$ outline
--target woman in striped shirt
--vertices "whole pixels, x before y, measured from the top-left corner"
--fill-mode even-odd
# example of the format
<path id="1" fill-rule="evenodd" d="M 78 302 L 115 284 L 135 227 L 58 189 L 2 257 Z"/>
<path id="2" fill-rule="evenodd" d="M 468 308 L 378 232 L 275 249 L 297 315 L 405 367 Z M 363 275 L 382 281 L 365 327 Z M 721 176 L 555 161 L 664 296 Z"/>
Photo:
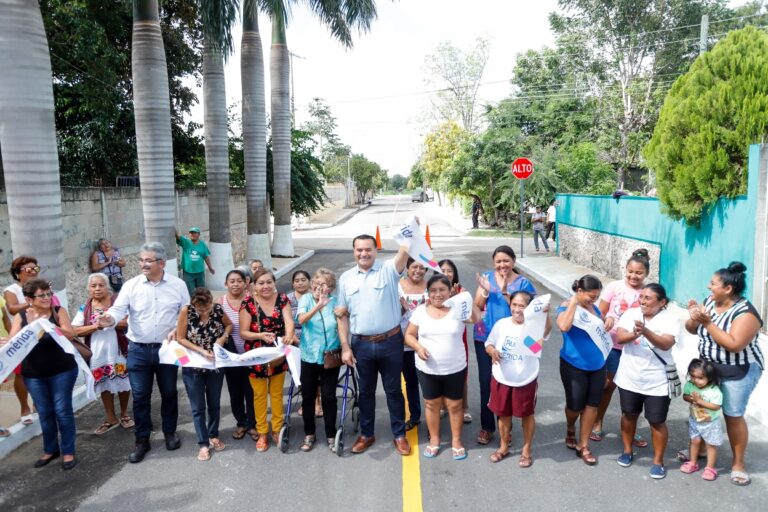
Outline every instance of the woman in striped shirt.
<path id="1" fill-rule="evenodd" d="M 748 428 L 744 416 L 749 399 L 763 372 L 763 356 L 758 343 L 758 335 L 763 322 L 753 305 L 742 296 L 746 286 L 745 274 L 746 266 L 740 262 L 733 262 L 726 268 L 721 268 L 715 272 L 709 284 L 710 295 L 701 306 L 691 299 L 688 306 L 691 317 L 686 323 L 686 331 L 699 336 L 699 352 L 702 359 L 712 362 L 719 378 L 723 395 L 723 412 L 733 456 L 730 479 L 733 484 L 742 486 L 750 484 L 750 478 L 744 467 L 744 456 L 748 440 Z"/>

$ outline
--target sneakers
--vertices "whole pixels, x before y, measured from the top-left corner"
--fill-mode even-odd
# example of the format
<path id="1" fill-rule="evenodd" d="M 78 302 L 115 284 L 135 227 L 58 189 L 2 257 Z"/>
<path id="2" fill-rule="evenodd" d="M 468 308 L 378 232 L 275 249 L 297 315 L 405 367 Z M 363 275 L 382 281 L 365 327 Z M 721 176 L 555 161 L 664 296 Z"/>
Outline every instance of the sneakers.
<path id="1" fill-rule="evenodd" d="M 666 477 L 666 470 L 664 466 L 657 464 L 653 464 L 650 468 L 649 474 L 651 478 L 658 479 L 662 479 Z"/>
<path id="2" fill-rule="evenodd" d="M 632 465 L 633 461 L 633 454 L 629 453 L 622 453 L 617 459 L 617 464 L 621 466 L 622 467 L 629 467 Z"/>

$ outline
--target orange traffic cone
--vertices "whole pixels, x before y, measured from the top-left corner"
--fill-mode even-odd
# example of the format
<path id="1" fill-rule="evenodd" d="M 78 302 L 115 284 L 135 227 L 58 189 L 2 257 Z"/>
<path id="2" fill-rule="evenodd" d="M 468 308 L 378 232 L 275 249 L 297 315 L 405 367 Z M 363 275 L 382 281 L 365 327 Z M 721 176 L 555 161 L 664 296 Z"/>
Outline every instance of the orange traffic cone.
<path id="1" fill-rule="evenodd" d="M 430 249 L 432 248 L 430 234 L 429 227 L 430 226 L 426 225 L 425 239 Z"/>
<path id="2" fill-rule="evenodd" d="M 381 250 L 382 248 L 381 236 L 380 233 L 379 226 L 377 225 L 375 238 L 376 240 L 376 246 L 377 250 Z"/>

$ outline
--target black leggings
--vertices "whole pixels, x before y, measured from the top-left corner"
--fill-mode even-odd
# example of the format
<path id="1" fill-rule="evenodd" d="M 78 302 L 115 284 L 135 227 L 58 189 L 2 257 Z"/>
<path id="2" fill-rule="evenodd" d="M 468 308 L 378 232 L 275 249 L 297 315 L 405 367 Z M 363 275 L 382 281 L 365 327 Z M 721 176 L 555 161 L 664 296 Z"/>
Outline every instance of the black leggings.
<path id="1" fill-rule="evenodd" d="M 336 417 L 337 411 L 336 388 L 340 368 L 324 369 L 323 364 L 315 364 L 301 361 L 301 375 L 303 419 L 305 436 L 314 435 L 316 431 L 315 418 L 315 402 L 317 395 L 317 388 L 319 383 L 321 390 L 321 404 L 322 404 L 326 438 L 334 438 L 336 434 Z"/>
<path id="2" fill-rule="evenodd" d="M 587 406 L 598 407 L 600 403 L 605 382 L 606 374 L 606 369 L 605 365 L 598 370 L 590 371 L 579 369 L 560 358 L 560 375 L 564 387 L 566 399 L 566 407 L 572 411 L 576 412 L 580 412 Z"/>

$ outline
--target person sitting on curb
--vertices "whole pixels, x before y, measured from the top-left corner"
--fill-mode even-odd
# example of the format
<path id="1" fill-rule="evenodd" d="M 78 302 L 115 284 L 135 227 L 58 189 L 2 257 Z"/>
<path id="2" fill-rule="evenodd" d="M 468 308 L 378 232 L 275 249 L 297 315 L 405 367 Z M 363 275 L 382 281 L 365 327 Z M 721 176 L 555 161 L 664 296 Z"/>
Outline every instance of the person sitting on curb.
<path id="1" fill-rule="evenodd" d="M 179 235 L 178 231 L 175 231 L 176 243 L 181 247 L 182 251 L 181 265 L 183 272 L 183 279 L 186 284 L 190 294 L 198 287 L 206 288 L 205 277 L 205 266 L 206 264 L 211 274 L 215 274 L 215 270 L 212 265 L 210 259 L 210 251 L 204 241 L 200 240 L 200 233 L 201 231 L 199 227 L 191 227 L 189 230 L 189 238 Z"/>

